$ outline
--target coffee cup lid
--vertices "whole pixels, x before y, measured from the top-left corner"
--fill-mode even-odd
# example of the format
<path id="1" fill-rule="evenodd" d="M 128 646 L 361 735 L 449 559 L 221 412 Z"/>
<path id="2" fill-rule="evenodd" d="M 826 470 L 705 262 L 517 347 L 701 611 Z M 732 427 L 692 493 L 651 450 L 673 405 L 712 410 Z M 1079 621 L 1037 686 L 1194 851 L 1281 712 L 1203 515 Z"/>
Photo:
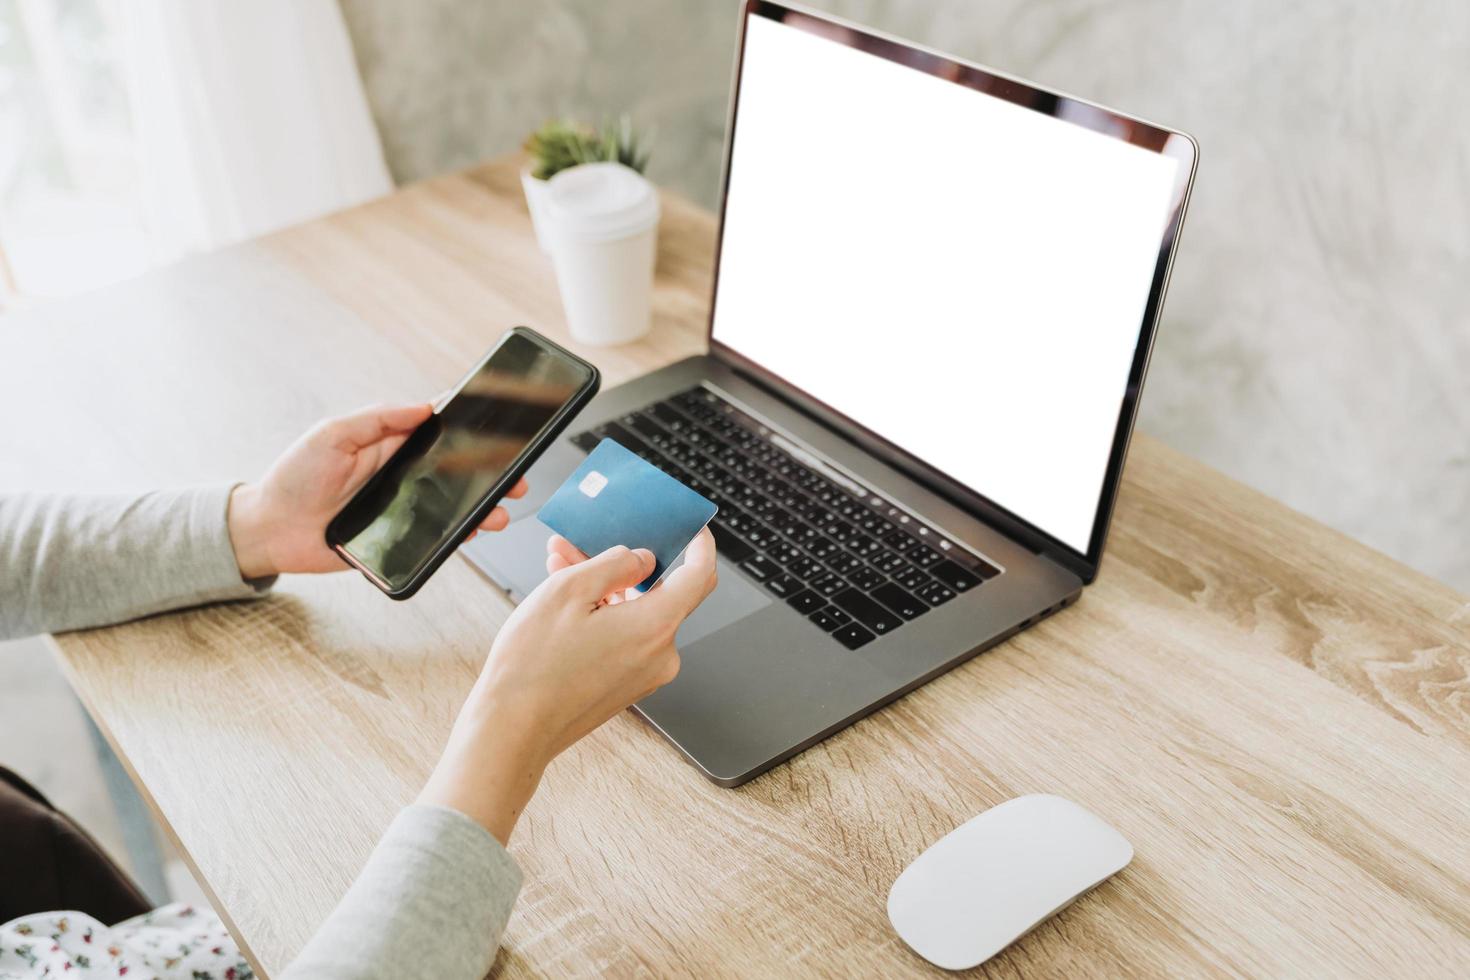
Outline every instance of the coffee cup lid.
<path id="1" fill-rule="evenodd" d="M 557 234 L 590 241 L 614 240 L 638 233 L 657 222 L 659 215 L 658 195 L 652 183 L 627 166 L 614 162 L 599 162 L 579 165 L 557 173 L 547 182 L 546 210 L 554 225 Z"/>

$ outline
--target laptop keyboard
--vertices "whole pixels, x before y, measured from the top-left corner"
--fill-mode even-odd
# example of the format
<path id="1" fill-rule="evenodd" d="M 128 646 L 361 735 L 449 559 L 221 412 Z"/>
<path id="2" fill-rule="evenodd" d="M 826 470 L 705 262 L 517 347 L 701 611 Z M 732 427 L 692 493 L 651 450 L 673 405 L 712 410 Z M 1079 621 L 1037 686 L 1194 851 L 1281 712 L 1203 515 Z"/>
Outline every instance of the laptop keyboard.
<path id="1" fill-rule="evenodd" d="M 713 501 L 720 509 L 710 526 L 722 556 L 850 649 L 856 649 L 995 577 L 1000 572 L 869 488 L 830 479 L 782 447 L 783 438 L 704 387 L 695 387 L 572 437 L 574 443 L 588 452 L 604 437 L 612 439 Z"/>

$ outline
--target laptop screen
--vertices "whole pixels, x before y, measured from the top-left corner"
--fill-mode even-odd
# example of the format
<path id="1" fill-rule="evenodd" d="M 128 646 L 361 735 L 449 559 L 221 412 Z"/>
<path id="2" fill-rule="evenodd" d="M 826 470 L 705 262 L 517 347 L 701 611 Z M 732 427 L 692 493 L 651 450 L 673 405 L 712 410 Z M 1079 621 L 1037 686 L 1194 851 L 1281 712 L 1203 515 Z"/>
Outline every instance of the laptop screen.
<path id="1" fill-rule="evenodd" d="M 817 33 L 759 15 L 748 16 L 730 158 L 711 338 L 923 463 L 1080 552 L 1087 554 L 1162 243 L 1182 184 L 1178 159 L 1096 129 L 1104 110 L 1041 93 L 1046 104 L 1031 108 L 848 44 L 893 45 L 817 20 Z M 933 55 L 911 51 L 917 60 L 949 64 Z M 1067 112 L 1094 119 L 1090 126 L 1064 117 Z M 987 75 L 992 85 L 1017 87 Z"/>

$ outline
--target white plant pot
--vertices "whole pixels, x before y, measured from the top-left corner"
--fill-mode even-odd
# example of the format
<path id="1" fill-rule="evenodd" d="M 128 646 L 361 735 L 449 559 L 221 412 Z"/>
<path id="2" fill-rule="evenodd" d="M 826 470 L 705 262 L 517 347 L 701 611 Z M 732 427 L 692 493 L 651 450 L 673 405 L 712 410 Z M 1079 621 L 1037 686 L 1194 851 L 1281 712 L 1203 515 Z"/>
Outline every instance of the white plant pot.
<path id="1" fill-rule="evenodd" d="M 545 215 L 545 198 L 548 182 L 533 176 L 529 167 L 521 170 L 521 179 L 524 193 L 539 248 L 544 253 L 549 253 L 549 239 L 548 220 Z"/>

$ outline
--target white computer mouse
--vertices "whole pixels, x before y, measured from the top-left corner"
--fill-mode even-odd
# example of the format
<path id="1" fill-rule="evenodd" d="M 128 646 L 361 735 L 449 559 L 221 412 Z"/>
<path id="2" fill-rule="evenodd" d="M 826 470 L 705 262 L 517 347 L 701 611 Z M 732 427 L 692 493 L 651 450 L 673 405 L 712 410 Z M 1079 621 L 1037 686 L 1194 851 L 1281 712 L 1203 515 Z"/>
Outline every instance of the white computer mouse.
<path id="1" fill-rule="evenodd" d="M 917 953 L 938 966 L 952 970 L 969 969 L 989 959 L 1077 898 L 1126 866 L 1132 860 L 1133 848 L 1117 831 L 1081 806 L 1054 795 L 1036 794 L 1011 799 L 977 815 L 929 847 L 900 874 L 889 891 L 888 915 L 899 936 Z"/>

